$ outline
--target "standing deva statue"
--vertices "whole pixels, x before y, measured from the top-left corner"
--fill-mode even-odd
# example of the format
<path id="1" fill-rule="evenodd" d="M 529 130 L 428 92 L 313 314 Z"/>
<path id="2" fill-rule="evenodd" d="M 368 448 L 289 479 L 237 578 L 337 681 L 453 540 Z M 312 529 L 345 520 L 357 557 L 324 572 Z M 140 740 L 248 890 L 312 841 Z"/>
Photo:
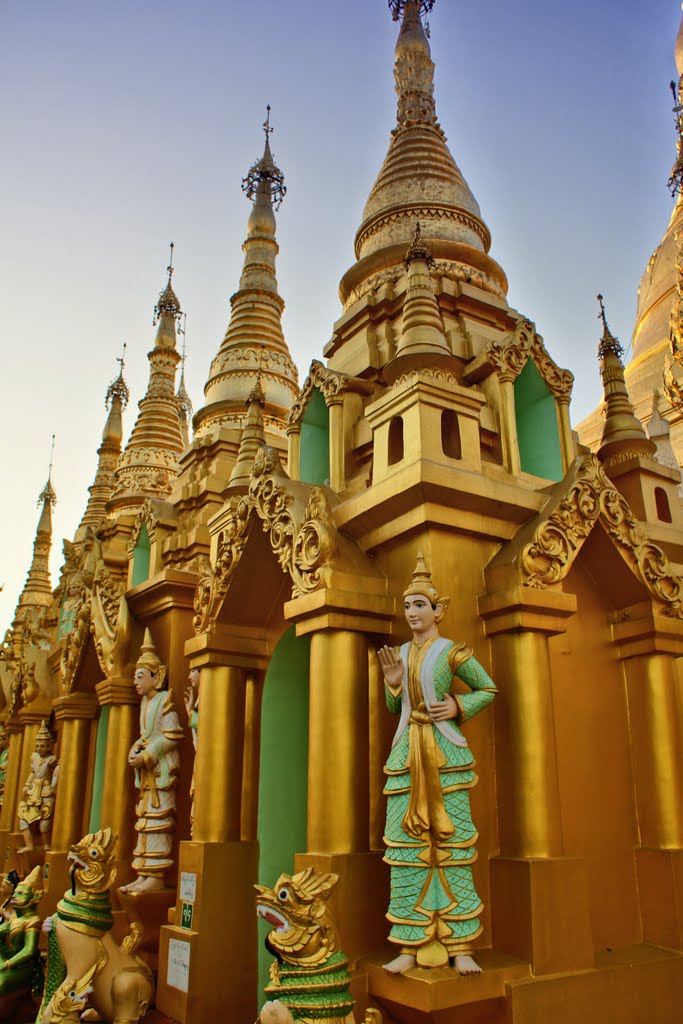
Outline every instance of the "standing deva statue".
<path id="1" fill-rule="evenodd" d="M 384 967 L 390 973 L 402 973 L 415 966 L 444 967 L 452 960 L 459 974 L 477 973 L 481 970 L 471 955 L 482 928 L 478 919 L 483 907 L 474 887 L 472 865 L 478 856 L 474 845 L 477 835 L 471 816 L 468 790 L 476 784 L 475 762 L 459 726 L 490 704 L 496 692 L 494 683 L 466 645 L 441 637 L 437 629 L 450 600 L 439 595 L 420 552 L 411 583 L 404 593 L 404 613 L 414 638 L 399 649 L 384 647 L 378 652 L 390 711 L 401 716 L 385 768 L 387 807 L 384 859 L 391 867 L 391 894 L 387 917 L 391 925 L 389 940 L 400 947 L 400 954 Z M 456 675 L 470 690 L 461 694 L 462 686 L 453 685 Z"/>
<path id="2" fill-rule="evenodd" d="M 36 737 L 35 750 L 31 758 L 31 768 L 22 792 L 22 798 L 18 807 L 19 825 L 24 838 L 24 845 L 18 852 L 24 853 L 35 848 L 48 848 L 52 822 L 59 768 L 57 759 L 53 752 L 54 738 L 43 720 Z"/>
<path id="3" fill-rule="evenodd" d="M 147 892 L 165 888 L 166 873 L 173 867 L 172 846 L 175 829 L 176 789 L 180 760 L 177 746 L 183 735 L 170 691 L 163 688 L 167 669 L 157 655 L 148 628 L 136 667 L 134 679 L 136 690 L 141 697 L 140 714 L 140 738 L 133 744 L 127 761 L 135 769 L 135 784 L 140 793 L 136 806 L 138 840 L 134 853 L 133 865 L 138 877 L 127 885 L 120 887 L 123 892 Z"/>

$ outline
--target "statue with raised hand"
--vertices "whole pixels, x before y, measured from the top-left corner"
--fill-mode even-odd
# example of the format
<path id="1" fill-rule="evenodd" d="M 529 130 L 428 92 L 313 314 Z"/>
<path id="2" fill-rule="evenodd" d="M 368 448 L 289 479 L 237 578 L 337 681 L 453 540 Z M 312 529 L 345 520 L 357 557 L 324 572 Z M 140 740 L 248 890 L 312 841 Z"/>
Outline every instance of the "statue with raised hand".
<path id="1" fill-rule="evenodd" d="M 470 813 L 469 789 L 475 785 L 474 760 L 460 726 L 491 703 L 496 691 L 493 682 L 466 644 L 440 637 L 438 626 L 446 611 L 450 599 L 439 595 L 420 552 L 410 585 L 404 592 L 404 614 L 414 637 L 398 649 L 384 647 L 378 652 L 389 710 L 401 716 L 385 768 L 387 809 L 385 861 L 391 868 L 391 896 L 387 917 L 391 925 L 389 940 L 401 948 L 398 956 L 384 966 L 389 973 L 402 973 L 413 967 L 444 967 L 450 963 L 463 975 L 481 971 L 472 955 L 477 937 L 483 931 L 478 918 L 483 908 L 474 886 L 471 866 L 478 856 L 474 845 L 477 835 Z"/>

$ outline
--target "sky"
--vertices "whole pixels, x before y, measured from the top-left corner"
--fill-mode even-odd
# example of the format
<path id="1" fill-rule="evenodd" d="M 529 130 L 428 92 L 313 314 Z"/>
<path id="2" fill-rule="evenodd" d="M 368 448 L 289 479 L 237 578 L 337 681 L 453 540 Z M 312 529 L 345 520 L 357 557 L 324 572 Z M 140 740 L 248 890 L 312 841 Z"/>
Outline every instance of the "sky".
<path id="1" fill-rule="evenodd" d="M 62 537 L 71 539 L 85 507 L 105 418 L 104 397 L 124 341 L 131 400 L 123 421 L 127 438 L 148 379 L 147 354 L 153 343 L 152 309 L 165 282 L 170 242 L 175 242 L 174 287 L 187 314 L 187 384 L 195 409 L 200 408 L 208 370 L 229 321 L 229 296 L 237 289 L 249 206 L 240 182 L 262 151 L 265 106 L 272 104 L 273 155 L 285 174 L 288 192 L 278 216 L 278 281 L 286 306 L 282 325 L 303 384 L 311 359 L 320 357 L 340 313 L 338 281 L 353 262 L 353 239 L 394 125 L 393 54 L 397 31 L 384 0 L 248 0 L 116 0 L 0 0 L 0 135 L 0 293 L 3 339 L 0 452 L 4 499 L 0 505 L 0 629 L 9 626 L 28 570 L 38 517 L 36 501 L 47 477 L 51 434 L 56 435 L 52 480 L 57 493 L 51 565 L 53 585 L 58 582 Z M 508 274 L 510 304 L 535 321 L 555 362 L 576 374 L 571 420 L 577 424 L 599 401 L 597 292 L 602 290 L 612 331 L 628 346 L 633 328 L 639 279 L 667 224 L 673 205 L 665 184 L 676 151 L 669 82 L 676 74 L 672 51 L 681 10 L 677 0 L 578 0 L 562 5 L 543 0 L 488 0 L 484 3 L 438 0 L 430 18 L 438 113 L 452 152 L 478 201 L 493 238 L 491 253 Z"/>

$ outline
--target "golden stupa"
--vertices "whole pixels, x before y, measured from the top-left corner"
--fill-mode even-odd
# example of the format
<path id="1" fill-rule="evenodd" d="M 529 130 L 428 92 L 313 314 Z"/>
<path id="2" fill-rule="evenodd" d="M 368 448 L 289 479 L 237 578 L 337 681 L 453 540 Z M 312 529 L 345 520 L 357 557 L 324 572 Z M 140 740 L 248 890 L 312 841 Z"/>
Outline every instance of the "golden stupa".
<path id="1" fill-rule="evenodd" d="M 570 428 L 571 372 L 556 365 L 530 317 L 508 306 L 506 274 L 489 254 L 492 237 L 437 119 L 432 58 L 423 20 L 431 0 L 391 0 L 400 25 L 395 55 L 397 120 L 355 238 L 355 260 L 340 282 L 341 314 L 301 386 L 281 328 L 275 210 L 285 190 L 269 144 L 244 181 L 250 202 L 243 272 L 189 439 L 189 403 L 178 369 L 176 327 L 182 311 L 170 277 L 158 301 L 148 387 L 126 445 L 120 418 L 128 396 L 122 373 L 106 393 L 109 409 L 89 500 L 54 590 L 47 575 L 52 487 L 45 489 L 31 570 L 0 659 L 4 723 L 10 736 L 0 835 L 2 868 L 28 872 L 15 813 L 40 722 L 51 714 L 61 763 L 41 914 L 51 914 L 69 885 L 68 851 L 85 833 L 110 828 L 117 836 L 118 886 L 131 880 L 138 817 L 130 756 L 140 735 L 140 696 L 132 681 L 144 636 L 162 661 L 184 732 L 174 736 L 175 834 L 166 888 L 115 896 L 114 915 L 134 911 L 147 927 L 144 956 L 157 977 L 156 1006 L 148 1021 L 257 1020 L 264 986 L 279 983 L 258 934 L 253 887 L 311 867 L 339 879 L 333 905 L 352 974 L 357 1020 L 372 1007 L 386 1024 L 429 1022 L 674 1024 L 683 998 L 683 729 L 680 663 L 683 647 L 683 519 L 678 468 L 660 459 L 667 423 L 657 416 L 649 435 L 641 423 L 653 413 L 650 364 L 667 343 L 674 237 L 681 204 L 641 292 L 634 359 L 625 369 L 604 308 L 599 350 L 605 410 L 587 451 Z M 377 650 L 409 640 L 402 596 L 417 562 L 452 599 L 439 628 L 467 644 L 498 690 L 493 708 L 465 726 L 480 778 L 471 796 L 478 854 L 471 871 L 484 907 L 476 951 L 481 973 L 469 977 L 448 966 L 387 974 L 389 870 L 385 862 L 383 772 L 393 733 Z M 186 694 L 188 671 L 199 670 L 199 704 Z"/>

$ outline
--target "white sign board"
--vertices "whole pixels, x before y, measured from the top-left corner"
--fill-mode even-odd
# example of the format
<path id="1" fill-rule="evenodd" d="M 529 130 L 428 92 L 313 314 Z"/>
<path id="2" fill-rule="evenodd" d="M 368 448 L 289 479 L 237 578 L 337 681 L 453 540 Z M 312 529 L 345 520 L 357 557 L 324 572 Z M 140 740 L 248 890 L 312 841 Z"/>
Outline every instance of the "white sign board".
<path id="1" fill-rule="evenodd" d="M 190 943 L 176 939 L 169 939 L 167 974 L 167 984 L 187 993 L 189 988 Z"/>

